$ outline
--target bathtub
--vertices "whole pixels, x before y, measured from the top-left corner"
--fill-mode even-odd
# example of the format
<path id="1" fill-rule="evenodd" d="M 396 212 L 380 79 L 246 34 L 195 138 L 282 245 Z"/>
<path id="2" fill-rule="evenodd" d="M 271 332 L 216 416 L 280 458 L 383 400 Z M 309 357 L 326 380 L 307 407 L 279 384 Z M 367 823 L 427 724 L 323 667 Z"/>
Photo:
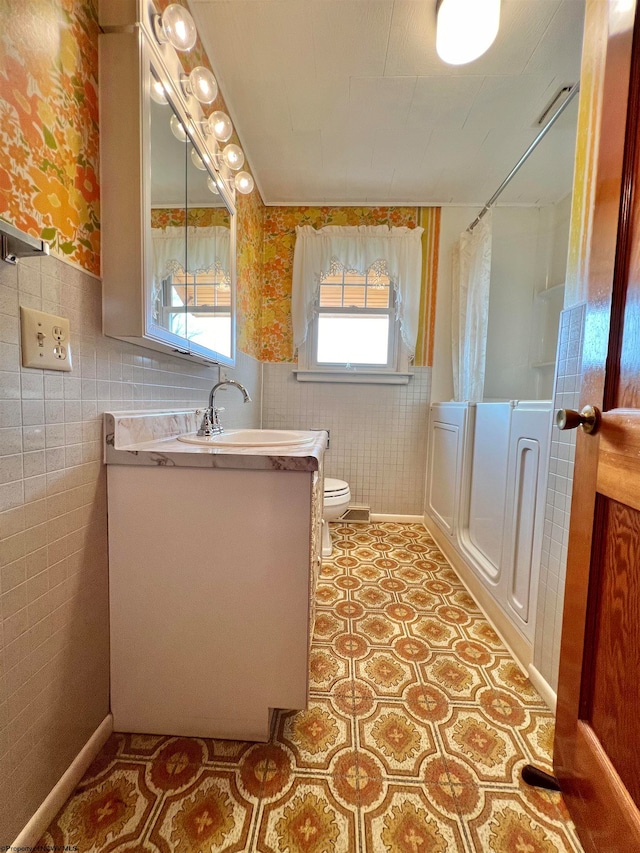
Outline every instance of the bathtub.
<path id="1" fill-rule="evenodd" d="M 499 610 L 503 635 L 515 636 L 524 652 L 517 657 L 527 657 L 532 647 L 542 538 L 552 410 L 552 401 L 493 401 L 480 403 L 437 403 L 431 405 L 429 466 L 427 478 L 426 514 L 475 581 L 479 583 Z"/>

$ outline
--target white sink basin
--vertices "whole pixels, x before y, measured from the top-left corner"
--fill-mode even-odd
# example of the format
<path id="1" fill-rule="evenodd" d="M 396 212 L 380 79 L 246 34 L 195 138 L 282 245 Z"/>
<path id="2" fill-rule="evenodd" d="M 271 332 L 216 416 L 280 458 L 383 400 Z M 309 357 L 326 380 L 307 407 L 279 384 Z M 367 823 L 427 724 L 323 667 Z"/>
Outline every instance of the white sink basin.
<path id="1" fill-rule="evenodd" d="M 301 446 L 313 443 L 316 438 L 314 433 L 303 431 L 267 429 L 240 429 L 227 431 L 219 435 L 208 437 L 202 436 L 192 433 L 178 436 L 178 440 L 187 443 L 209 446 L 236 447 L 262 447 L 285 446 Z"/>

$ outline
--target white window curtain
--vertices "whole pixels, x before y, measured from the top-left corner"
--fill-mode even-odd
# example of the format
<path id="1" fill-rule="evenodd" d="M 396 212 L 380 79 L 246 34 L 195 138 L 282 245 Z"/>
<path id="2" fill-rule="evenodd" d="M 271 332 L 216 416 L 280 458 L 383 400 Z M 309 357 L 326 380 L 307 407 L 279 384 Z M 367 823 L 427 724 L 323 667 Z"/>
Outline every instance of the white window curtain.
<path id="1" fill-rule="evenodd" d="M 481 402 L 483 398 L 491 267 L 491 213 L 489 212 L 471 232 L 463 232 L 453 251 L 452 276 L 452 342 L 454 401 Z"/>
<path id="2" fill-rule="evenodd" d="M 414 354 L 418 330 L 422 256 L 421 245 L 422 228 L 375 226 L 358 226 L 354 227 L 330 226 L 317 230 L 311 226 L 297 226 L 292 287 L 292 306 L 294 347 L 299 349 L 306 340 L 308 327 L 317 305 L 321 280 L 337 265 L 347 270 L 363 274 L 372 269 L 382 269 L 388 275 L 396 296 L 396 315 L 399 320 L 402 339 L 410 354 Z"/>
<path id="3" fill-rule="evenodd" d="M 193 226 L 186 227 L 170 226 L 164 228 L 152 228 L 153 264 L 154 285 L 159 286 L 162 281 L 172 274 L 186 272 L 193 274 L 217 270 L 224 278 L 225 282 L 230 282 L 230 229 L 222 226 L 199 227 Z M 185 260 L 189 269 L 185 271 Z"/>

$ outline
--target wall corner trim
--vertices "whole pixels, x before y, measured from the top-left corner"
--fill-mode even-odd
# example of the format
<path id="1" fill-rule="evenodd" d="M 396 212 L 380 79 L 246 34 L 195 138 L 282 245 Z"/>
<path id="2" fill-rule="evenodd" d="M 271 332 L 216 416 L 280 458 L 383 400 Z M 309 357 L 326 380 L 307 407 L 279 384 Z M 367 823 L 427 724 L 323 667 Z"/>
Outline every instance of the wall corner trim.
<path id="1" fill-rule="evenodd" d="M 36 845 L 57 813 L 72 793 L 88 768 L 108 739 L 113 730 L 113 717 L 110 712 L 99 725 L 26 825 L 15 839 L 10 849 L 30 849 Z"/>
<path id="2" fill-rule="evenodd" d="M 529 664 L 528 669 L 529 678 L 532 684 L 539 693 L 551 711 L 555 714 L 557 703 L 557 694 L 552 688 L 539 671 L 533 664 Z"/>

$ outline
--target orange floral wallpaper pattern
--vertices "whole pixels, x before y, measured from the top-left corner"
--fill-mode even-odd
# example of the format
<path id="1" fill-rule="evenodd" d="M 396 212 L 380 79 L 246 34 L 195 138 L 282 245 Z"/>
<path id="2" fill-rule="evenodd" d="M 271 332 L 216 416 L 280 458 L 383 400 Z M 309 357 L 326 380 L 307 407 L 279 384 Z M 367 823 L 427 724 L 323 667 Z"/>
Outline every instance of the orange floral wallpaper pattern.
<path id="1" fill-rule="evenodd" d="M 226 208 L 200 208 L 192 207 L 187 211 L 183 208 L 153 208 L 151 212 L 151 228 L 181 227 L 185 225 L 185 213 L 187 213 L 187 225 L 194 227 L 203 227 L 224 226 L 229 227 L 229 214 Z"/>
<path id="2" fill-rule="evenodd" d="M 310 225 L 316 228 L 332 225 L 342 226 L 377 225 L 416 227 L 418 223 L 418 209 L 414 207 L 266 207 L 264 219 L 263 280 L 261 318 L 261 360 L 268 362 L 294 362 L 291 314 L 291 294 L 295 230 L 297 225 Z"/>
<path id="3" fill-rule="evenodd" d="M 237 345 L 240 350 L 259 360 L 261 356 L 261 314 L 262 306 L 264 219 L 266 209 L 256 188 L 250 195 L 237 195 L 238 237 L 237 264 Z"/>
<path id="4" fill-rule="evenodd" d="M 97 275 L 100 270 L 99 185 L 98 181 L 99 143 L 97 71 L 98 29 L 96 0 L 0 0 L 0 216 L 31 235 L 49 241 L 54 254 L 71 260 Z"/>

